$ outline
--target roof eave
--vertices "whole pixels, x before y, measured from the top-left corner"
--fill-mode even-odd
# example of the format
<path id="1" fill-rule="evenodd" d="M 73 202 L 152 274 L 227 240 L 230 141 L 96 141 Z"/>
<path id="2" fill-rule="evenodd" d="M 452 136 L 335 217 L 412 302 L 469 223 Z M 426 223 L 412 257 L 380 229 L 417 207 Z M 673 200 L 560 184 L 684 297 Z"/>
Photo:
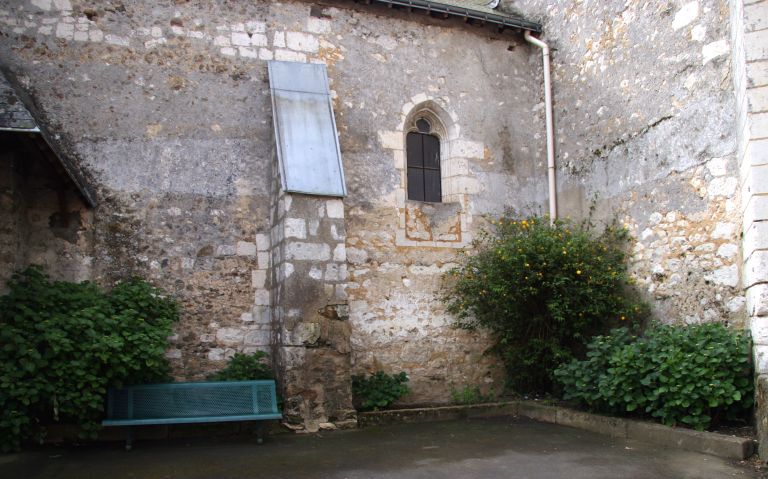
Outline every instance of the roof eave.
<path id="1" fill-rule="evenodd" d="M 0 64 L 0 73 L 6 80 L 12 89 L 17 98 L 24 106 L 34 122 L 36 126 L 32 128 L 4 128 L 1 130 L 10 132 L 39 134 L 57 158 L 69 177 L 83 197 L 87 205 L 92 208 L 97 207 L 96 195 L 94 190 L 81 171 L 71 160 L 59 146 L 58 141 L 54 141 L 54 137 L 48 130 L 44 124 L 39 121 L 39 115 L 33 101 L 23 88 L 19 88 L 19 83 L 13 73 Z"/>
<path id="2" fill-rule="evenodd" d="M 501 28 L 514 28 L 530 31 L 534 33 L 541 33 L 542 29 L 541 25 L 537 23 L 514 17 L 485 12 L 465 7 L 444 4 L 426 0 L 370 0 L 366 3 L 378 3 L 393 6 L 398 6 L 421 10 L 429 12 L 436 12 L 446 14 L 450 16 L 481 21 L 492 24 L 497 25 Z"/>

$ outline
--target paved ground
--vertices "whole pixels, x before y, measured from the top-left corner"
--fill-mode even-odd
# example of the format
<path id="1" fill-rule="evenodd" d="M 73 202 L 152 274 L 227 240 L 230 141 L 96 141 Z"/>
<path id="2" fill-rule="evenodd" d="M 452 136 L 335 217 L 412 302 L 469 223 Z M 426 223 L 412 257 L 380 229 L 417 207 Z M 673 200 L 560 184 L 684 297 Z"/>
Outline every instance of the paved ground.
<path id="1" fill-rule="evenodd" d="M 127 453 L 117 444 L 61 448 L 50 447 L 15 455 L 0 456 L 0 477 L 11 479 L 61 478 L 152 479 L 169 478 L 202 479 L 279 478 L 379 479 L 444 478 L 470 479 L 501 478 L 507 479 L 580 478 L 685 479 L 757 478 L 754 471 L 711 456 L 659 448 L 641 443 L 614 439 L 570 428 L 518 419 L 491 419 L 391 426 L 353 431 L 341 431 L 316 435 L 281 435 L 267 438 L 264 445 L 258 446 L 251 437 L 137 442 L 133 451 Z"/>

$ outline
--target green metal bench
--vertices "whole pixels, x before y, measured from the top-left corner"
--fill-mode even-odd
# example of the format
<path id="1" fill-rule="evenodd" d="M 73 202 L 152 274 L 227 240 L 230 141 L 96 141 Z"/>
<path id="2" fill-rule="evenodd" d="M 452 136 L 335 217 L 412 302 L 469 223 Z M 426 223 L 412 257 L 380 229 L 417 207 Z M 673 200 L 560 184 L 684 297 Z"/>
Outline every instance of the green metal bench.
<path id="1" fill-rule="evenodd" d="M 256 380 L 250 381 L 205 382 L 138 385 L 109 390 L 107 402 L 107 418 L 101 424 L 105 426 L 126 426 L 126 449 L 131 450 L 133 435 L 131 426 L 244 421 L 258 421 L 280 419 L 282 416 L 277 408 L 275 385 L 274 380 Z M 260 422 L 257 427 L 258 443 L 263 441 L 263 428 Z"/>

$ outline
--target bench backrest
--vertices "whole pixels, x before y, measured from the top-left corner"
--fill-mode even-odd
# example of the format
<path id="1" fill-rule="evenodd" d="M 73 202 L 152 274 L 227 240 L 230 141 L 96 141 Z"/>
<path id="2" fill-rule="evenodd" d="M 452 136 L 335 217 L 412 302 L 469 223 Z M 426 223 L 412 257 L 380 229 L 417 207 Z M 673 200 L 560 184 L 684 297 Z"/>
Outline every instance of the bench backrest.
<path id="1" fill-rule="evenodd" d="M 275 382 L 271 380 L 252 381 L 205 382 L 140 385 L 110 390 L 108 395 L 107 418 L 114 420 L 132 420 L 174 418 L 194 418 L 240 416 L 277 413 Z"/>

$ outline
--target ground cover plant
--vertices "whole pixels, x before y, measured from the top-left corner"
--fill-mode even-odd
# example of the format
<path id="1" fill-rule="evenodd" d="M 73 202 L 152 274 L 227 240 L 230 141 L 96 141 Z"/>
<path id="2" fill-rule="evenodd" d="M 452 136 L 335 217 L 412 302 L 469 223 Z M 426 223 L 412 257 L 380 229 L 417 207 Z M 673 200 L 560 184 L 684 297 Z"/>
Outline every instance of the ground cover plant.
<path id="1" fill-rule="evenodd" d="M 470 386 L 468 385 L 458 389 L 452 387 L 450 391 L 452 403 L 460 405 L 468 405 L 486 403 L 492 402 L 496 400 L 496 396 L 492 390 L 485 394 L 484 395 L 479 386 Z"/>
<path id="2" fill-rule="evenodd" d="M 271 368 L 265 361 L 267 354 L 262 351 L 257 351 L 251 354 L 237 352 L 230 358 L 225 368 L 209 376 L 209 379 L 216 381 L 237 381 L 274 379 L 274 374 Z"/>
<path id="3" fill-rule="evenodd" d="M 686 326 L 654 325 L 641 336 L 632 335 L 626 328 L 613 330 L 610 335 L 596 337 L 590 342 L 586 359 L 567 362 L 555 371 L 556 380 L 562 385 L 565 398 L 593 411 L 653 418 L 667 425 L 685 425 L 699 430 L 718 425 L 722 419 L 747 418 L 753 403 L 753 374 L 750 356 L 750 340 L 747 332 L 732 330 L 720 323 Z"/>
<path id="4" fill-rule="evenodd" d="M 459 327 L 470 329 L 482 328 L 490 331 L 494 339 L 493 351 L 500 356 L 506 367 L 508 386 L 518 393 L 552 392 L 555 367 L 583 352 L 585 343 L 595 334 L 607 331 L 609 325 L 634 324 L 645 312 L 645 308 L 629 294 L 625 247 L 629 238 L 625 229 L 610 224 L 597 232 L 589 222 L 576 223 L 566 220 L 551 222 L 545 217 L 529 217 L 519 218 L 506 215 L 491 222 L 491 228 L 480 234 L 473 251 L 461 257 L 459 266 L 447 273 L 443 298 L 447 305 L 447 310 L 455 315 Z"/>
<path id="5" fill-rule="evenodd" d="M 356 375 L 352 376 L 352 388 L 353 398 L 359 409 L 364 411 L 375 410 L 385 408 L 410 392 L 410 388 L 406 384 L 409 380 L 405 372 L 390 375 L 382 371 L 378 371 L 369 376 L 363 375 Z"/>
<path id="6" fill-rule="evenodd" d="M 165 355 L 172 324 L 178 317 L 177 304 L 158 290 L 139 278 L 125 281 L 106 292 L 93 283 L 52 282 L 40 269 L 33 267 L 14 275 L 8 283 L 9 292 L 0 298 L 0 448 L 4 451 L 17 450 L 23 440 L 44 434 L 44 425 L 53 422 L 73 423 L 80 426 L 82 435 L 93 435 L 99 427 L 107 388 L 129 384 L 161 381 L 168 378 L 169 368 Z"/>

